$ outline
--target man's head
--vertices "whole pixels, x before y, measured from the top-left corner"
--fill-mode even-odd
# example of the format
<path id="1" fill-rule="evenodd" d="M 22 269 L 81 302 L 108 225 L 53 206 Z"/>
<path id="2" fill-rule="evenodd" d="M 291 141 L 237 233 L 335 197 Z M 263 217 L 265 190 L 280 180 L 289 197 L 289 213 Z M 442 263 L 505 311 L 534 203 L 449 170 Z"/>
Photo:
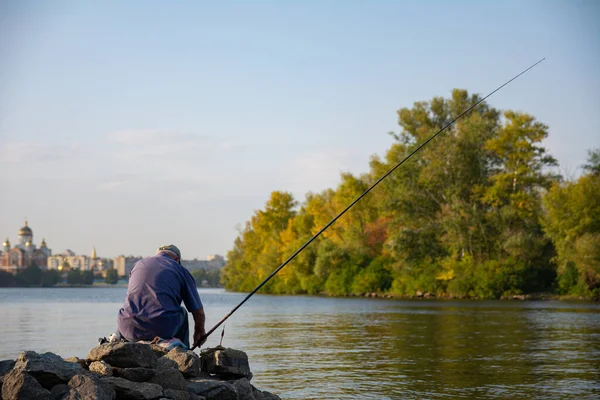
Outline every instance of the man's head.
<path id="1" fill-rule="evenodd" d="M 178 262 L 180 262 L 181 258 L 181 253 L 179 249 L 174 245 L 163 245 L 158 248 L 156 252 L 157 254 L 161 252 L 163 252 L 170 256 L 173 259 Z"/>

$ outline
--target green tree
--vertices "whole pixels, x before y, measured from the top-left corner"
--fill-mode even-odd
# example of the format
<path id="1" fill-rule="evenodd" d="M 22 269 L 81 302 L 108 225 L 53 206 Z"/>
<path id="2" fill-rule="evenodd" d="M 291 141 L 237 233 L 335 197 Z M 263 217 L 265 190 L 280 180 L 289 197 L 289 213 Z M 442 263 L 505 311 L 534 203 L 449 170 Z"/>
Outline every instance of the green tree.
<path id="1" fill-rule="evenodd" d="M 110 268 L 105 271 L 104 279 L 107 284 L 109 284 L 113 285 L 117 283 L 119 279 L 118 272 L 114 268 Z"/>
<path id="2" fill-rule="evenodd" d="M 583 168 L 588 174 L 595 175 L 600 175 L 600 149 L 592 149 L 588 151 L 588 159 L 586 164 L 584 164 Z"/>
<path id="3" fill-rule="evenodd" d="M 558 266 L 558 288 L 561 293 L 592 297 L 598 297 L 600 293 L 600 176 L 593 167 L 597 159 L 594 152 L 590 152 L 588 163 L 590 167 L 585 169 L 590 172 L 574 182 L 555 183 L 543 199 L 546 212 L 542 219 L 544 230 L 555 246 L 557 254 L 554 260 Z"/>
<path id="4" fill-rule="evenodd" d="M 86 270 L 81 272 L 81 279 L 82 283 L 88 285 L 92 285 L 94 281 L 94 275 L 93 271 L 89 270 Z"/>
<path id="5" fill-rule="evenodd" d="M 284 256 L 282 252 L 283 245 L 280 235 L 287 227 L 296 214 L 296 202 L 290 193 L 276 191 L 272 193 L 270 199 L 266 204 L 264 210 L 257 211 L 252 217 L 234 243 L 234 247 L 227 255 L 227 263 L 222 272 L 222 281 L 228 290 L 250 291 L 269 275 L 278 265 Z M 278 283 L 277 279 L 269 284 L 272 287 Z"/>
<path id="6" fill-rule="evenodd" d="M 547 136 L 547 127 L 530 115 L 508 111 L 502 113 L 484 102 L 405 163 L 331 226 L 262 289 L 274 293 L 323 293 L 342 295 L 370 291 L 412 295 L 417 291 L 488 298 L 550 288 L 556 272 L 551 261 L 553 247 L 541 227 L 541 195 L 557 178 L 548 172 L 556 163 L 541 144 Z M 383 157 L 372 157 L 369 173 L 358 176 L 344 172 L 336 188 L 308 194 L 299 208 L 291 195 L 283 192 L 273 192 L 264 209 L 254 214 L 236 239 L 221 278 L 228 290 L 250 291 L 384 173 L 397 164 L 432 135 L 481 98 L 464 90 L 454 90 L 449 98 L 437 97 L 397 111 L 401 133 L 391 133 L 396 140 Z M 594 238 L 587 238 L 578 244 L 581 249 L 594 248 Z M 592 160 L 589 169 L 593 170 L 598 163 Z M 589 259 L 579 262 L 588 265 Z"/>
<path id="7" fill-rule="evenodd" d="M 67 284 L 74 285 L 76 285 L 83 284 L 83 280 L 81 271 L 77 268 L 73 269 L 71 269 L 67 274 Z"/>
<path id="8" fill-rule="evenodd" d="M 54 269 L 51 269 L 43 271 L 42 280 L 42 285 L 47 287 L 48 286 L 53 286 L 61 281 L 61 275 L 59 271 Z"/>
<path id="9" fill-rule="evenodd" d="M 21 286 L 42 286 L 43 282 L 43 273 L 41 269 L 36 265 L 31 266 L 26 268 L 21 272 L 17 273 L 16 277 L 17 283 Z"/>
<path id="10" fill-rule="evenodd" d="M 2 270 L 0 270 L 0 287 L 11 287 L 16 285 L 16 281 L 14 276 L 10 273 Z"/>

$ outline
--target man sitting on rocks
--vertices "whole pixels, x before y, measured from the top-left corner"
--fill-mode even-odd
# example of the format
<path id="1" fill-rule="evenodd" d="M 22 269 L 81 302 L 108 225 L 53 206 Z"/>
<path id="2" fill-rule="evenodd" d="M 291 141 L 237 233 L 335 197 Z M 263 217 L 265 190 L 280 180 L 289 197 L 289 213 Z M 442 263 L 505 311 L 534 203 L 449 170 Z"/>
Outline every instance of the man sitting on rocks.
<path id="1" fill-rule="evenodd" d="M 181 255 L 180 250 L 174 245 L 160 246 L 155 255 L 138 261 L 131 270 L 125 302 L 118 315 L 118 330 L 122 337 L 129 341 L 150 341 L 158 337 L 162 339 L 178 338 L 185 346 L 190 347 L 189 340 L 188 315 L 186 309 L 181 306 L 182 299 L 188 311 L 192 313 L 195 323 L 193 341 L 198 344 L 205 334 L 205 315 L 194 278 L 180 263 Z"/>

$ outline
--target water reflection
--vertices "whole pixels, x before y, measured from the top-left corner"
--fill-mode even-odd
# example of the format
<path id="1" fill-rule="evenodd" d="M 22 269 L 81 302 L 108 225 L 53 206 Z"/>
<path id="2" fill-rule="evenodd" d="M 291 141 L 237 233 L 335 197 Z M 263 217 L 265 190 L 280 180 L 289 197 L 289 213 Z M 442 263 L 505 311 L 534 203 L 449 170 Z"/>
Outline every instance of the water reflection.
<path id="1" fill-rule="evenodd" d="M 597 303 L 424 301 L 418 302 L 371 299 L 333 299 L 313 297 L 283 297 L 258 295 L 247 303 L 226 323 L 224 345 L 241 349 L 248 353 L 256 385 L 290 399 L 383 398 L 440 398 L 592 398 L 600 392 L 600 311 Z M 98 337 L 108 335 L 114 327 L 116 313 L 124 297 L 125 289 L 59 289 L 8 291 L 0 289 L 0 314 L 2 341 L 0 358 L 14 358 L 20 350 L 52 351 L 64 356 L 84 356 Z M 208 326 L 212 326 L 244 297 L 239 294 L 230 294 L 219 291 L 200 291 L 208 316 Z M 208 346 L 217 345 L 220 338 L 220 330 L 209 339 Z"/>

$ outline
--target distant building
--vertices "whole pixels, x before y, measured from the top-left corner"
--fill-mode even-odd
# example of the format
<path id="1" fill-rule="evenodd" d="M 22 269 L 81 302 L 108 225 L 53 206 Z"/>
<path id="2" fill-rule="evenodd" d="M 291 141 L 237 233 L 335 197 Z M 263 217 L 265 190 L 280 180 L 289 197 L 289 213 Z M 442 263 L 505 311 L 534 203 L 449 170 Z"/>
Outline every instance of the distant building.
<path id="1" fill-rule="evenodd" d="M 90 257 L 83 255 L 77 255 L 71 250 L 67 249 L 62 253 L 49 257 L 47 263 L 48 269 L 56 269 L 62 271 L 66 269 L 75 269 L 95 271 L 103 271 L 112 267 L 113 262 L 109 259 L 104 259 L 98 258 L 95 247 L 92 250 Z"/>
<path id="2" fill-rule="evenodd" d="M 207 260 L 209 265 L 209 269 L 219 269 L 224 267 L 226 262 L 224 257 L 220 255 L 212 255 L 207 257 Z"/>
<path id="3" fill-rule="evenodd" d="M 33 242 L 33 231 L 25 220 L 25 225 L 19 230 L 18 235 L 17 244 L 12 248 L 8 237 L 3 243 L 0 253 L 0 269 L 13 273 L 16 273 L 31 266 L 35 265 L 46 270 L 48 257 L 53 253 L 47 246 L 45 239 L 43 239 L 38 249 Z"/>
<path id="4" fill-rule="evenodd" d="M 117 270 L 119 276 L 124 276 L 128 277 L 133 267 L 136 262 L 142 259 L 142 257 L 138 257 L 128 256 L 121 255 L 113 259 L 113 268 Z"/>
<path id="5" fill-rule="evenodd" d="M 223 256 L 217 255 L 208 256 L 206 260 L 200 260 L 196 259 L 192 260 L 181 260 L 181 265 L 188 269 L 190 271 L 201 269 L 208 270 L 221 269 L 225 264 L 225 260 Z"/>

